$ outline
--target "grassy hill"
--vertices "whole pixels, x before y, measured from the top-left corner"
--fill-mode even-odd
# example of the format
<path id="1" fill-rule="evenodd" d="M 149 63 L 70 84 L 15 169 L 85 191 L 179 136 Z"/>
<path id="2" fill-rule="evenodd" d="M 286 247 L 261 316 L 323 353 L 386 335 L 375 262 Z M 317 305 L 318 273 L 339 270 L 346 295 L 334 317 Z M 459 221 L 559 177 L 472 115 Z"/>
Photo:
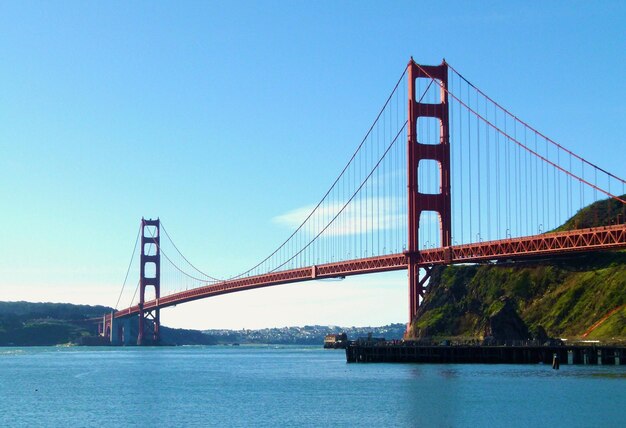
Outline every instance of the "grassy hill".
<path id="1" fill-rule="evenodd" d="M 17 346 L 28 345 L 52 345 L 68 343 L 79 343 L 82 338 L 97 334 L 97 325 L 90 318 L 100 317 L 105 313 L 111 312 L 111 308 L 100 306 L 76 305 L 60 303 L 1 302 L 0 303 L 0 346 L 13 345 Z"/>
<path id="2" fill-rule="evenodd" d="M 77 305 L 62 303 L 1 302 L 0 303 L 0 346 L 48 346 L 66 344 L 98 343 L 92 339 L 97 335 L 97 319 L 112 311 L 112 308 L 101 306 Z M 162 343 L 171 345 L 194 344 L 204 345 L 217 343 L 215 338 L 196 330 L 174 329 L 162 326 L 161 331 Z"/>
<path id="3" fill-rule="evenodd" d="M 71 344 L 102 345 L 107 343 L 97 337 L 97 322 L 103 314 L 111 312 L 112 308 L 101 306 L 93 306 L 56 303 L 0 302 L 0 346 L 49 346 Z M 161 325 L 161 341 L 163 345 L 207 345 L 239 343 L 244 344 L 305 344 L 322 346 L 325 334 L 346 331 L 352 339 L 372 333 L 377 337 L 385 337 L 389 339 L 401 338 L 405 324 L 391 324 L 383 327 L 350 327 L 346 328 L 322 326 L 287 327 L 256 330 L 210 330 L 206 331 L 169 328 Z M 138 321 L 135 317 L 131 323 L 131 336 L 136 337 L 138 328 Z"/>
<path id="4" fill-rule="evenodd" d="M 606 199 L 594 203 L 579 210 L 573 217 L 569 219 L 561 226 L 553 231 L 562 231 L 586 228 L 607 225 L 626 223 L 626 206 L 620 202 L 614 199 Z M 620 196 L 621 200 L 626 200 L 626 194 Z"/>
<path id="5" fill-rule="evenodd" d="M 426 296 L 409 331 L 409 337 L 452 337 L 475 338 L 493 337 L 500 340 L 558 337 L 579 338 L 594 324 L 612 311 L 617 310 L 589 335 L 587 339 L 614 340 L 626 340 L 626 252 L 598 252 L 581 255 L 514 263 L 438 267 L 433 271 Z M 578 227 L 593 227 L 599 218 L 602 224 L 612 224 L 623 219 L 622 209 L 612 201 L 601 201 L 583 209 L 558 230 L 566 230 Z"/>

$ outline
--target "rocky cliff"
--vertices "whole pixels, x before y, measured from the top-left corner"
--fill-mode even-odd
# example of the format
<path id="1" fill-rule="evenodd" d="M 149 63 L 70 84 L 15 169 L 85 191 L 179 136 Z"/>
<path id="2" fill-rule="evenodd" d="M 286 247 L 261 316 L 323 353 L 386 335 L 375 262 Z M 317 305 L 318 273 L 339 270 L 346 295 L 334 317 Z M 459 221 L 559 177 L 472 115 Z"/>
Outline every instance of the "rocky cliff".
<path id="1" fill-rule="evenodd" d="M 544 339 L 548 337 L 580 337 L 606 315 L 614 312 L 588 335 L 588 339 L 626 339 L 626 256 L 626 252 L 617 252 L 602 252 L 558 258 L 550 258 L 525 262 L 440 267 L 434 268 L 425 298 L 409 331 L 409 337 L 456 337 L 479 339 L 490 337 L 500 340 Z M 613 201 L 602 201 L 583 209 L 563 225 L 560 230 L 604 224 L 623 222 L 625 210 Z"/>

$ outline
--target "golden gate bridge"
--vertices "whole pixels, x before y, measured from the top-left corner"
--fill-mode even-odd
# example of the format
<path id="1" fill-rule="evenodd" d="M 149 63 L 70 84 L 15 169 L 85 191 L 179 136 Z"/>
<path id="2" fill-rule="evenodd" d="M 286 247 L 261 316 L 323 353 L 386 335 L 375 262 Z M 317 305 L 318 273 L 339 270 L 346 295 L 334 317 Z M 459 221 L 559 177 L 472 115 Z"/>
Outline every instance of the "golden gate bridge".
<path id="1" fill-rule="evenodd" d="M 142 219 L 127 273 L 114 312 L 103 316 L 99 331 L 113 343 L 155 344 L 159 342 L 160 310 L 174 305 L 223 294 L 289 283 L 389 271 L 408 270 L 409 322 L 414 320 L 433 266 L 561 256 L 569 253 L 626 248 L 626 181 L 574 153 L 527 124 L 471 83 L 445 60 L 438 66 L 419 65 L 411 59 L 355 151 L 323 197 L 288 237 L 259 263 L 229 278 L 217 278 L 197 268 L 178 249 L 160 220 Z M 609 199 L 606 212 L 590 212 L 586 220 L 565 222 L 584 207 L 602 199 Z M 139 279 L 135 288 L 126 286 L 138 252 Z M 137 337 L 132 337 L 130 319 L 138 318 Z M 127 307 L 120 305 L 125 292 L 133 292 Z"/>

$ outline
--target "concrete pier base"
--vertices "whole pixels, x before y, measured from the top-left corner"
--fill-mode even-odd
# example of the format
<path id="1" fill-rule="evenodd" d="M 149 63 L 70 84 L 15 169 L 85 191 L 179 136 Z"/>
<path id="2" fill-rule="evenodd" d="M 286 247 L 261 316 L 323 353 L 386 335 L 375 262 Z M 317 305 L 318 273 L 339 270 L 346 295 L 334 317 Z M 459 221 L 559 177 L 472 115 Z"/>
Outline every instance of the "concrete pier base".
<path id="1" fill-rule="evenodd" d="M 132 324 L 132 318 L 127 317 L 118 319 L 112 318 L 111 323 L 110 335 L 110 339 L 111 345 L 119 346 L 123 345 L 127 345 L 131 344 L 132 340 L 131 328 Z"/>

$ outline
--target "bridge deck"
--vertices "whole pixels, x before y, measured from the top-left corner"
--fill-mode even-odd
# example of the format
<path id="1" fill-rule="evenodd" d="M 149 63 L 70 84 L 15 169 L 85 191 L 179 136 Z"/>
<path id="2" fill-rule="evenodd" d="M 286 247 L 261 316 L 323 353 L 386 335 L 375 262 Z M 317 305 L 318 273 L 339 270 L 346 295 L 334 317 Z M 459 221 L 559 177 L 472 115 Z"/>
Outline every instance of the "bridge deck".
<path id="1" fill-rule="evenodd" d="M 543 234 L 526 237 L 482 242 L 421 251 L 417 256 L 421 267 L 460 263 L 474 263 L 492 260 L 517 260 L 529 257 L 559 255 L 575 252 L 584 252 L 602 250 L 612 250 L 626 248 L 626 224 L 611 226 Z M 407 255 L 403 254 L 388 255 L 306 267 L 241 278 L 235 278 L 218 283 L 176 293 L 146 302 L 143 310 L 163 308 L 186 302 L 229 293 L 289 283 L 320 279 L 407 269 Z M 113 313 L 115 318 L 127 317 L 139 313 L 139 306 L 133 306 Z"/>

